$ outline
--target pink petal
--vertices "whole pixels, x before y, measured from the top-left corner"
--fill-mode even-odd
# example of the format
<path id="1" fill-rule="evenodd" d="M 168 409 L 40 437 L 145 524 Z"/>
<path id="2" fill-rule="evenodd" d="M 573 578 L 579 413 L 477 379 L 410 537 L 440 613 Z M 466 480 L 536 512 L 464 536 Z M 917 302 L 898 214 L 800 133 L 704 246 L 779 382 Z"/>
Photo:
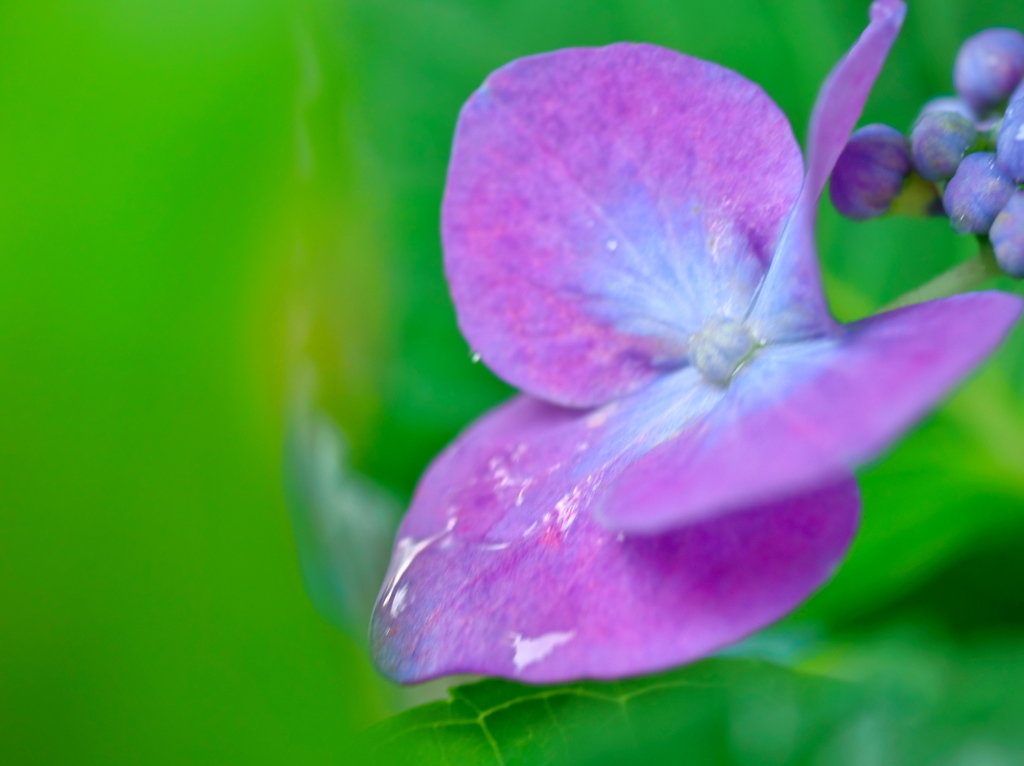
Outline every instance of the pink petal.
<path id="1" fill-rule="evenodd" d="M 619 44 L 599 49 L 570 49 L 518 60 L 492 74 L 464 107 L 458 124 L 443 209 L 445 264 L 461 327 L 471 346 L 500 377 L 531 394 L 564 405 L 588 407 L 634 391 L 685 358 L 687 339 L 709 316 L 743 317 L 799 191 L 802 162 L 786 118 L 760 88 L 728 69 L 652 45 Z"/>
<path id="2" fill-rule="evenodd" d="M 480 673 L 543 683 L 583 678 L 612 678 L 655 671 L 701 657 L 760 628 L 788 612 L 828 578 L 847 549 L 857 524 L 859 501 L 854 480 L 849 475 L 797 498 L 761 505 L 668 534 L 651 537 L 621 535 L 597 525 L 589 511 L 605 477 L 617 471 L 614 455 L 587 469 L 595 445 L 615 418 L 629 419 L 638 413 L 628 408 L 573 413 L 522 396 L 480 420 L 436 460 L 423 479 L 400 533 L 391 567 L 375 610 L 370 634 L 378 665 L 390 677 L 407 684 L 454 673 Z"/>
<path id="3" fill-rule="evenodd" d="M 738 372 L 722 402 L 694 427 L 653 449 L 607 487 L 594 511 L 609 528 L 650 532 L 678 527 L 757 502 L 765 502 L 815 487 L 874 457 L 927 412 L 995 349 L 1021 313 L 1021 299 L 998 291 L 957 295 L 877 316 L 850 325 L 837 337 L 768 347 Z"/>
<path id="4" fill-rule="evenodd" d="M 832 330 L 834 326 L 821 285 L 815 238 L 815 222 L 818 203 L 824 185 L 858 120 L 871 89 L 899 32 L 906 14 L 906 5 L 900 0 L 877 0 L 871 6 L 870 23 L 857 42 L 832 71 L 820 91 L 812 114 L 808 135 L 808 168 L 804 186 L 751 315 L 752 322 L 765 340 L 782 341 L 815 336 Z"/>

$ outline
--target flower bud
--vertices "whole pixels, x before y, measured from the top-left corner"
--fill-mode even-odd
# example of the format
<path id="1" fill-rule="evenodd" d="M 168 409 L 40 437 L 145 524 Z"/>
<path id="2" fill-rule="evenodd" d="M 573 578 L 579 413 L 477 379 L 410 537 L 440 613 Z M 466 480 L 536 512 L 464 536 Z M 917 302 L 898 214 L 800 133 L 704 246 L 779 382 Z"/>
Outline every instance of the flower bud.
<path id="1" fill-rule="evenodd" d="M 924 178 L 931 181 L 948 180 L 953 176 L 962 159 L 974 145 L 979 135 L 973 122 L 957 112 L 949 111 L 929 111 L 921 116 L 913 129 L 911 139 L 914 169 Z"/>
<path id="2" fill-rule="evenodd" d="M 954 68 L 954 82 L 957 92 L 979 112 L 988 111 L 1007 99 L 1024 77 L 1024 34 L 1014 29 L 1002 28 L 991 28 L 980 32 L 967 39 L 959 49 Z"/>
<path id="3" fill-rule="evenodd" d="M 952 226 L 957 232 L 963 234 L 969 233 L 982 234 L 988 232 L 996 216 L 1003 208 L 1016 189 L 1016 183 L 997 166 L 995 154 L 988 152 L 976 152 L 964 158 L 945 190 L 943 201 Z"/>
<path id="4" fill-rule="evenodd" d="M 1024 182 L 1024 93 L 1021 88 L 1011 101 L 1002 122 L 997 141 L 997 156 L 999 164 L 1004 171 L 1015 180 L 1019 182 Z"/>
<path id="5" fill-rule="evenodd" d="M 1010 276 L 1024 280 L 1024 192 L 1018 190 L 995 219 L 989 234 L 998 264 Z"/>
<path id="6" fill-rule="evenodd" d="M 830 197 L 837 210 L 847 218 L 865 219 L 885 214 L 899 195 L 911 168 L 909 140 L 894 128 L 879 123 L 860 128 L 853 133 L 835 165 L 830 183 Z"/>

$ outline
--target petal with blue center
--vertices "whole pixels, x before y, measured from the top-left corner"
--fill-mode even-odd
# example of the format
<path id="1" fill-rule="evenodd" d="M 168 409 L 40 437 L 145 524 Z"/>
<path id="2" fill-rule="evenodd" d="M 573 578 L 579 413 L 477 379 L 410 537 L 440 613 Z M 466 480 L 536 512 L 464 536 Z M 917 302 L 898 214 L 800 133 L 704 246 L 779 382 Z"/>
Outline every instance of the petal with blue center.
<path id="1" fill-rule="evenodd" d="M 606 486 L 594 510 L 608 528 L 650 533 L 674 528 L 803 491 L 848 474 L 852 468 L 875 457 L 934 406 L 995 349 L 1021 314 L 1022 299 L 999 291 L 963 294 L 908 307 L 848 325 L 836 336 L 762 348 L 736 373 L 721 401 L 694 426 L 661 443 Z"/>
<path id="2" fill-rule="evenodd" d="M 656 671 L 702 657 L 767 625 L 791 610 L 829 577 L 847 549 L 856 528 L 860 504 L 853 476 L 845 475 L 800 496 L 751 505 L 738 512 L 663 535 L 627 535 L 599 525 L 590 511 L 606 486 L 650 449 L 697 423 L 722 401 L 723 391 L 689 368 L 662 378 L 634 396 L 588 411 L 563 409 L 523 395 L 482 418 L 435 460 L 424 476 L 399 532 L 390 569 L 374 611 L 370 634 L 376 662 L 384 673 L 405 684 L 456 673 L 478 673 L 544 684 L 580 678 L 612 678 Z"/>
<path id="3" fill-rule="evenodd" d="M 520 59 L 493 73 L 463 108 L 457 127 L 443 207 L 445 266 L 461 329 L 475 352 L 504 380 L 542 399 L 566 406 L 593 406 L 633 392 L 686 359 L 689 337 L 710 317 L 743 318 L 802 186 L 802 159 L 786 117 L 759 87 L 728 69 L 649 44 L 617 44 L 602 48 L 569 49 Z"/>

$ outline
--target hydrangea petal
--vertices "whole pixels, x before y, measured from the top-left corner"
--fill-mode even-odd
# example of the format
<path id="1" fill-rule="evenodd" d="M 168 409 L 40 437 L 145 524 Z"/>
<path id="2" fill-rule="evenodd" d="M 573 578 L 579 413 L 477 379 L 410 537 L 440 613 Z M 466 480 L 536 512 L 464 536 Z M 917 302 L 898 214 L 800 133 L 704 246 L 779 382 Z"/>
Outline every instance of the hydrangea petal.
<path id="1" fill-rule="evenodd" d="M 751 508 L 668 534 L 651 537 L 622 535 L 598 525 L 588 509 L 603 474 L 580 474 L 580 445 L 616 417 L 615 412 L 565 410 L 522 396 L 480 420 L 434 462 L 423 479 L 401 530 L 391 568 L 374 613 L 370 636 L 379 668 L 397 681 L 411 683 L 456 673 L 479 673 L 544 684 L 581 678 L 612 678 L 655 671 L 698 658 L 739 639 L 787 613 L 828 578 L 849 546 L 860 512 L 856 484 L 849 475 L 803 496 Z"/>
<path id="2" fill-rule="evenodd" d="M 831 331 L 834 327 L 821 284 L 815 240 L 815 224 L 818 202 L 826 181 L 858 120 L 871 89 L 899 32 L 906 14 L 906 4 L 901 0 L 875 0 L 870 9 L 870 23 L 856 43 L 831 72 L 819 93 L 811 118 L 808 134 L 808 165 L 805 183 L 751 314 L 751 319 L 764 339 L 772 341 L 784 341 L 816 336 Z"/>
<path id="3" fill-rule="evenodd" d="M 634 391 L 685 358 L 687 338 L 710 316 L 743 317 L 802 184 L 802 161 L 786 117 L 758 86 L 720 66 L 648 44 L 617 44 L 602 48 L 568 49 L 517 60 L 493 73 L 463 108 L 456 133 L 442 215 L 446 270 L 462 332 L 486 364 L 506 381 L 545 400 L 569 406 L 591 406 Z"/>
<path id="4" fill-rule="evenodd" d="M 933 406 L 996 347 L 1020 315 L 1022 302 L 1018 297 L 997 291 L 958 295 L 897 310 L 848 325 L 840 336 L 766 348 L 735 376 L 727 396 L 702 422 L 648 453 L 605 490 L 595 511 L 609 528 L 648 532 L 674 528 L 757 502 L 791 494 L 826 481 L 875 456 Z"/>

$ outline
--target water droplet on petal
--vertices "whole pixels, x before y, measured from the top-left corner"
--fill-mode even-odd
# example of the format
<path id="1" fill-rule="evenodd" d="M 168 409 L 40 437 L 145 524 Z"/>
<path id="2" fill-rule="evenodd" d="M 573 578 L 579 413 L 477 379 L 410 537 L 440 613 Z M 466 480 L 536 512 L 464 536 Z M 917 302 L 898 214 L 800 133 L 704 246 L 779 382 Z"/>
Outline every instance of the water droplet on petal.
<path id="1" fill-rule="evenodd" d="M 396 618 L 404 608 L 406 604 L 406 600 L 408 589 L 408 585 L 403 585 L 395 592 L 392 601 L 390 612 L 392 618 Z"/>

